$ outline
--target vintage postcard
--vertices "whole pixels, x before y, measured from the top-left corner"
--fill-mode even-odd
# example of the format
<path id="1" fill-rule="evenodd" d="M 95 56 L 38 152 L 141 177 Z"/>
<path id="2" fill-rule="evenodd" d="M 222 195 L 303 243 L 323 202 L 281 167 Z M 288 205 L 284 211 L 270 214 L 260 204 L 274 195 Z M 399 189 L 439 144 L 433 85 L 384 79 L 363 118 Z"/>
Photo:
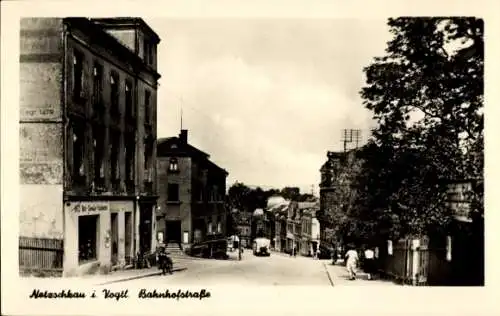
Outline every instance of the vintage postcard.
<path id="1" fill-rule="evenodd" d="M 495 125 L 485 126 L 486 116 L 496 117 L 485 81 L 486 55 L 495 52 L 495 21 L 488 15 L 499 5 L 428 2 L 414 7 L 373 5 L 379 1 L 350 6 L 338 1 L 317 3 L 317 8 L 298 1 L 254 4 L 214 1 L 212 5 L 153 2 L 140 3 L 113 1 L 105 5 L 73 2 L 2 3 L 2 260 L 2 312 L 9 315 L 70 314 L 219 313 L 306 313 L 321 314 L 437 312 L 456 314 L 481 311 L 494 314 L 492 295 L 484 291 L 493 281 L 486 267 L 485 210 L 495 202 L 485 202 L 485 182 L 492 184 L 496 174 L 485 167 L 485 128 L 492 141 Z M 475 306 L 460 304 L 471 296 L 484 301 Z M 423 305 L 412 310 L 404 301 L 416 300 Z"/>

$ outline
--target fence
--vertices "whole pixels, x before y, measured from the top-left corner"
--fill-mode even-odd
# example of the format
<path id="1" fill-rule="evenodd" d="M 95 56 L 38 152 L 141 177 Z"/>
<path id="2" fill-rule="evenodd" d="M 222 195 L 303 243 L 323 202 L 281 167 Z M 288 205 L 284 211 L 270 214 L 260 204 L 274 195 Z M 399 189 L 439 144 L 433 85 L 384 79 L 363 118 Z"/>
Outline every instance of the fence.
<path id="1" fill-rule="evenodd" d="M 38 273 L 47 273 L 59 275 L 62 274 L 63 268 L 63 240 L 57 239 L 25 237 L 20 236 L 19 239 L 19 261 L 20 273 L 26 273 L 34 271 Z"/>
<path id="2" fill-rule="evenodd" d="M 430 285 L 445 285 L 449 282 L 451 274 L 451 266 L 450 262 L 446 260 L 446 248 L 437 246 L 430 244 L 428 238 L 424 238 L 416 240 L 405 239 L 397 241 L 392 250 L 392 254 L 389 254 L 387 250 L 381 252 L 379 259 L 379 269 L 381 273 L 389 277 L 402 284 L 409 284 L 417 286 Z"/>

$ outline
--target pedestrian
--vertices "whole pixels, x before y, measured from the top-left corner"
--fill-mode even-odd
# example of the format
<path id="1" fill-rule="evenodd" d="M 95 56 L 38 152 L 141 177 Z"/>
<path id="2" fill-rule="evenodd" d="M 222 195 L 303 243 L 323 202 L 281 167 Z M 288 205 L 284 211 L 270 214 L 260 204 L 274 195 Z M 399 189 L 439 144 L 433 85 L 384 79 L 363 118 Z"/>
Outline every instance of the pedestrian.
<path id="1" fill-rule="evenodd" d="M 368 275 L 368 280 L 370 280 L 372 279 L 372 275 L 374 272 L 374 265 L 375 267 L 374 260 L 374 252 L 369 246 L 364 252 L 365 261 L 364 264 L 364 270 Z"/>
<path id="2" fill-rule="evenodd" d="M 316 253 L 316 257 L 319 261 L 321 252 L 318 246 Z"/>
<path id="3" fill-rule="evenodd" d="M 345 256 L 346 262 L 346 267 L 349 274 L 349 280 L 355 280 L 356 278 L 356 266 L 359 260 L 358 254 L 356 250 L 355 251 L 354 246 L 350 245 L 348 250 Z"/>
<path id="4" fill-rule="evenodd" d="M 293 252 L 293 256 L 296 257 L 297 253 L 297 249 L 298 248 L 294 247 Z"/>
<path id="5" fill-rule="evenodd" d="M 338 257 L 338 254 L 337 249 L 334 245 L 332 252 L 332 265 L 335 265 L 337 261 Z"/>

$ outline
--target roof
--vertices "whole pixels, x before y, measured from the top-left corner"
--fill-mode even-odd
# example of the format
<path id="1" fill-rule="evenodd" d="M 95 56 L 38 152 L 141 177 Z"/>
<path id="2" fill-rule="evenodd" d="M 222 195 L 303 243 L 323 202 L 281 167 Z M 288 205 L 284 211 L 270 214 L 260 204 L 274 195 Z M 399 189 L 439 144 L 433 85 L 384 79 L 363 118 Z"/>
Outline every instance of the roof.
<path id="1" fill-rule="evenodd" d="M 88 34 L 95 35 L 92 39 L 98 45 L 106 46 L 116 50 L 116 56 L 122 56 L 123 59 L 136 65 L 140 65 L 145 68 L 155 76 L 157 81 L 161 76 L 158 72 L 145 63 L 137 54 L 132 51 L 127 47 L 121 43 L 113 36 L 107 32 L 106 32 L 104 27 L 95 21 L 87 18 L 81 18 L 71 17 L 69 18 L 64 18 L 64 22 L 75 26 L 87 31 Z"/>
<path id="2" fill-rule="evenodd" d="M 143 29 L 146 33 L 152 37 L 156 44 L 160 43 L 160 38 L 156 32 L 141 18 L 135 17 L 115 17 L 113 18 L 96 18 L 90 19 L 94 22 L 106 28 L 111 28 L 115 29 L 128 28 L 131 26 L 138 26 Z"/>
<path id="3" fill-rule="evenodd" d="M 264 210 L 259 208 L 255 210 L 253 214 L 253 216 L 260 216 L 264 215 Z"/>
<path id="4" fill-rule="evenodd" d="M 169 137 L 165 138 L 157 138 L 157 157 L 167 157 L 173 155 L 171 154 L 180 155 L 178 154 L 189 156 L 191 157 L 196 156 L 202 156 L 208 159 L 210 155 L 197 148 L 193 146 L 188 143 L 183 144 L 178 137 Z M 175 147 L 171 146 L 175 144 Z"/>
<path id="5" fill-rule="evenodd" d="M 230 174 L 227 171 L 213 162 L 207 159 L 206 163 L 207 163 L 209 167 L 216 169 L 219 171 L 221 171 L 227 175 Z"/>

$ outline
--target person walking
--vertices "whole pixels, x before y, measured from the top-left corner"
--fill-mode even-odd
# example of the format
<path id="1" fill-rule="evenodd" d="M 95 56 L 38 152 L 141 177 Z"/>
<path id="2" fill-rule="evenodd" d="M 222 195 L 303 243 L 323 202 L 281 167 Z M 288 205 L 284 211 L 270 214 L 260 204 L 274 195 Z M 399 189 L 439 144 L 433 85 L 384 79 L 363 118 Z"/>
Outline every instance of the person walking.
<path id="1" fill-rule="evenodd" d="M 356 278 L 356 266 L 359 260 L 358 254 L 356 250 L 355 251 L 354 246 L 349 246 L 349 250 L 347 252 L 345 256 L 346 262 L 346 267 L 349 274 L 349 280 L 355 280 Z"/>
<path id="2" fill-rule="evenodd" d="M 364 270 L 368 275 L 368 280 L 370 280 L 372 279 L 372 275 L 374 272 L 374 252 L 369 246 L 364 252 L 365 261 L 364 264 Z"/>

